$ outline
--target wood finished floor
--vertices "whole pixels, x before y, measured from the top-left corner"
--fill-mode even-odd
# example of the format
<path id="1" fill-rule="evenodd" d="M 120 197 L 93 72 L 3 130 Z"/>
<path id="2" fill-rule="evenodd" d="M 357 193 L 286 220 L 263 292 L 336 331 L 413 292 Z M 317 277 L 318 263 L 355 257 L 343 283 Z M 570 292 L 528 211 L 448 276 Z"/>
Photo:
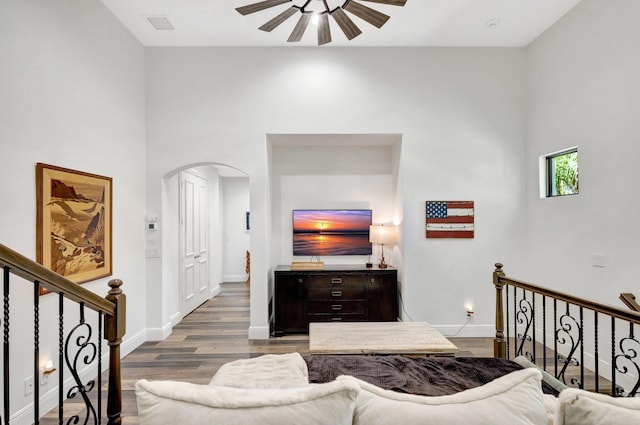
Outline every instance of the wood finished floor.
<path id="1" fill-rule="evenodd" d="M 304 354 L 308 353 L 308 335 L 287 336 L 265 340 L 248 340 L 249 314 L 249 286 L 243 283 L 226 283 L 221 286 L 221 293 L 198 308 L 174 328 L 171 335 L 165 341 L 144 343 L 122 360 L 122 380 L 123 400 L 122 411 L 123 425 L 138 425 L 137 409 L 134 388 L 135 382 L 140 379 L 157 380 L 176 380 L 202 384 L 207 384 L 222 364 L 237 359 L 255 357 L 263 354 L 297 352 Z M 449 338 L 452 342 L 460 348 L 460 355 L 491 357 L 493 353 L 493 343 L 491 338 Z M 65 406 L 65 418 L 71 412 L 80 408 L 79 404 L 66 401 Z M 52 423 L 57 414 L 53 410 L 40 423 Z"/>

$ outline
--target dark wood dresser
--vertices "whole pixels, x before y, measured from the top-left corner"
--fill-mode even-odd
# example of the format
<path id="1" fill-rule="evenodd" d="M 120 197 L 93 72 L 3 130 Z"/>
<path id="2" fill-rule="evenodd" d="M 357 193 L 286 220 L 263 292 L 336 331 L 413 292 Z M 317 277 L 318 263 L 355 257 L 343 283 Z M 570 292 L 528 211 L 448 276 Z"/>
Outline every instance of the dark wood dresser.
<path id="1" fill-rule="evenodd" d="M 397 321 L 398 314 L 397 270 L 392 268 L 383 269 L 349 265 L 325 265 L 323 270 L 292 270 L 290 266 L 278 266 L 274 272 L 274 319 L 273 336 L 298 333 L 308 333 L 310 322 L 342 321 L 347 322 L 370 321 Z"/>

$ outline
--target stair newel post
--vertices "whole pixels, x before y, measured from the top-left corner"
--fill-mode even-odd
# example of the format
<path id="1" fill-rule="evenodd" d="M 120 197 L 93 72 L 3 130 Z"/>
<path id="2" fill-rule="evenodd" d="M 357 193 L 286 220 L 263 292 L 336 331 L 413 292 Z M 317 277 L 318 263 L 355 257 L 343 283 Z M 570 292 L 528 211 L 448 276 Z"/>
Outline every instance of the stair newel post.
<path id="1" fill-rule="evenodd" d="M 498 263 L 495 264 L 496 269 L 493 273 L 493 283 L 496 289 L 495 321 L 496 332 L 494 342 L 494 357 L 499 358 L 507 358 L 506 342 L 504 338 L 504 312 L 503 295 L 502 293 L 504 285 L 500 279 L 505 276 L 502 268 L 504 264 Z"/>
<path id="2" fill-rule="evenodd" d="M 109 380 L 107 406 L 108 425 L 121 425 L 121 419 L 122 399 L 120 353 L 120 347 L 126 328 L 126 296 L 119 287 L 123 284 L 121 280 L 114 279 L 108 282 L 110 289 L 108 294 L 105 298 L 109 301 L 115 304 L 115 315 L 105 315 L 104 330 L 104 336 L 108 343 L 110 351 L 109 356 Z"/>

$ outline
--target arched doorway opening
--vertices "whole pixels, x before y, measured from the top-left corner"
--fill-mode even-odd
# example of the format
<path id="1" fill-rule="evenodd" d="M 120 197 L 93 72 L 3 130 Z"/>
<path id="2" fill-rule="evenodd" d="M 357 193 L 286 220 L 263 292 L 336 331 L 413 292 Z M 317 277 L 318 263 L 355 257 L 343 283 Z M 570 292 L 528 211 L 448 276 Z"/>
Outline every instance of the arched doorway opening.
<path id="1" fill-rule="evenodd" d="M 245 218 L 249 212 L 249 178 L 247 174 L 230 165 L 215 163 L 200 163 L 186 165 L 170 172 L 163 177 L 162 192 L 162 241 L 154 241 L 162 247 L 163 307 L 169 315 L 171 328 L 178 323 L 195 308 L 220 292 L 220 283 L 232 281 L 246 281 L 248 277 L 245 271 L 245 260 L 250 240 L 249 230 L 245 228 Z M 147 245 L 155 243 L 148 240 Z"/>

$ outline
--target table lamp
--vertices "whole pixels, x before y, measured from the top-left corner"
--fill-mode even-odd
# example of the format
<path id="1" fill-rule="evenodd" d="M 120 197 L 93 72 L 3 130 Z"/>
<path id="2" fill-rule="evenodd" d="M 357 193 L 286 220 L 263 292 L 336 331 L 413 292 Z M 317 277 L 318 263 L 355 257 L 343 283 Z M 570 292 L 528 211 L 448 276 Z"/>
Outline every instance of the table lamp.
<path id="1" fill-rule="evenodd" d="M 382 225 L 370 225 L 369 241 L 374 244 L 378 244 L 381 245 L 381 260 L 378 266 L 380 269 L 384 269 L 389 266 L 385 263 L 384 254 L 384 245 L 395 244 L 397 241 L 397 226 L 386 226 Z"/>

